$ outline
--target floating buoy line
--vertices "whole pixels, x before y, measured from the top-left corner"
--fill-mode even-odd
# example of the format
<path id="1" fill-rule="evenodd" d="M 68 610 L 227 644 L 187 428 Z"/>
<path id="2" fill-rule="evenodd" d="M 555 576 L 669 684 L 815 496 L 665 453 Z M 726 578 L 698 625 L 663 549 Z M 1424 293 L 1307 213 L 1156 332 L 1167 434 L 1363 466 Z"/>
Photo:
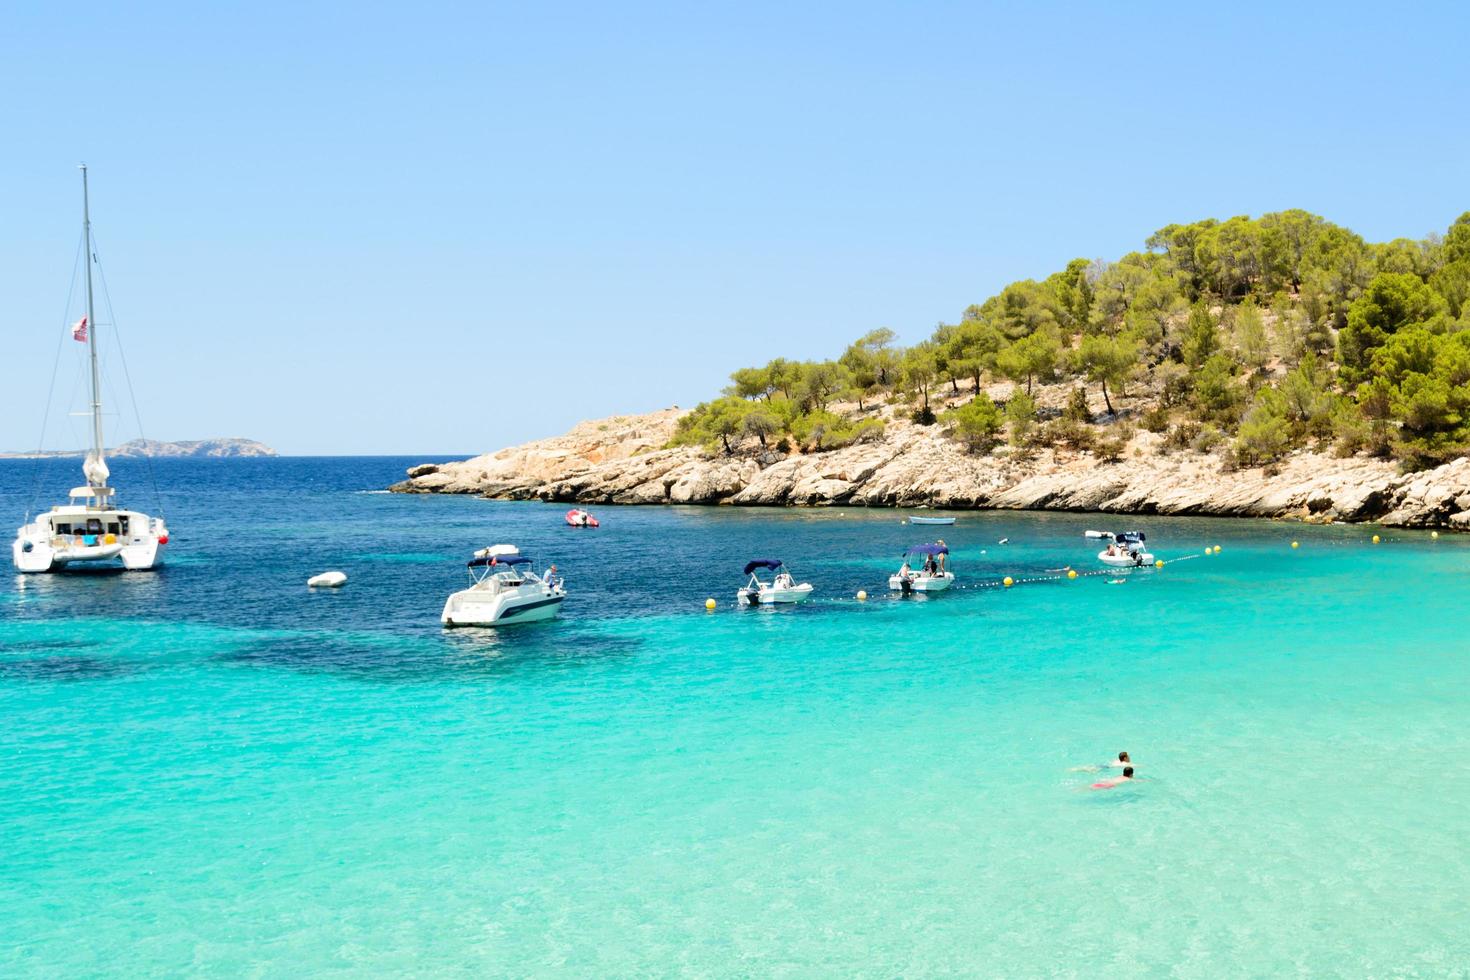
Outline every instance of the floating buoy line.
<path id="1" fill-rule="evenodd" d="M 1059 569 L 1055 573 L 1019 578 L 1008 576 L 995 580 L 956 584 L 949 587 L 945 592 L 1007 589 L 1021 585 L 1050 583 L 1102 576 L 1118 576 L 1120 571 L 1130 573 L 1137 570 L 1151 571 L 1163 568 L 1167 565 L 1200 558 L 1212 551 L 1207 548 L 1204 554 L 1194 554 L 1181 556 L 1167 560 L 1159 559 L 1152 564 L 1123 569 L 1112 568 L 1082 571 L 1073 568 Z M 864 604 L 874 601 L 900 601 L 906 597 L 898 591 L 874 597 L 865 590 L 859 590 L 854 597 L 819 597 L 805 600 L 798 605 L 803 606 L 860 603 Z M 704 604 L 706 611 L 714 611 L 719 604 L 712 598 L 708 598 Z"/>

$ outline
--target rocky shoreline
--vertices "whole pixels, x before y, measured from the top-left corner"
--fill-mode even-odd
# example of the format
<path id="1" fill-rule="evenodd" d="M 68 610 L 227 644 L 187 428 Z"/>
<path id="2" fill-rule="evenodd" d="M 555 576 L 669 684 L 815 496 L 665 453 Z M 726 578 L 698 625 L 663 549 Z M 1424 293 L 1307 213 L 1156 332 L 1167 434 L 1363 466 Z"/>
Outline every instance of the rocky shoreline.
<path id="1" fill-rule="evenodd" d="M 416 465 L 391 491 L 403 493 L 473 494 L 498 499 L 563 501 L 580 503 L 912 507 L 1078 511 L 1137 514 L 1234 516 L 1321 521 L 1375 521 L 1392 526 L 1470 530 L 1470 459 L 1460 459 L 1431 470 L 1405 474 L 1387 460 L 1298 452 L 1270 468 L 1230 469 L 1219 456 L 1187 451 L 1165 451 L 1160 436 L 1140 432 L 1117 463 L 1055 449 L 1020 454 L 1003 447 L 990 455 L 973 455 L 935 429 L 892 419 L 880 440 L 823 453 L 789 454 L 772 452 L 723 456 L 692 447 L 666 448 L 683 410 L 671 410 L 581 423 L 566 434 L 456 463 Z"/>

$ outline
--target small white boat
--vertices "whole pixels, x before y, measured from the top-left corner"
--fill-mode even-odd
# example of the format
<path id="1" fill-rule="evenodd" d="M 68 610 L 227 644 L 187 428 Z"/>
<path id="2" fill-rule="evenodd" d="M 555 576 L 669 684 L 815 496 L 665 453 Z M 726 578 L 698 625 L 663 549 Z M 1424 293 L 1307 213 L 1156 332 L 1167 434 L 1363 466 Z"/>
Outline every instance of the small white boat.
<path id="1" fill-rule="evenodd" d="M 808 583 L 796 584 L 790 573 L 784 570 L 782 561 L 773 559 L 757 559 L 746 563 L 743 573 L 750 578 L 745 587 L 737 591 L 737 603 L 744 605 L 788 604 L 802 602 L 812 594 L 814 588 Z M 757 574 L 762 569 L 767 569 L 776 573 L 771 582 L 762 581 Z"/>
<path id="2" fill-rule="evenodd" d="M 955 577 L 946 567 L 949 550 L 941 539 L 935 543 L 912 546 L 905 554 L 902 566 L 889 580 L 889 589 L 907 594 L 916 592 L 929 593 L 947 590 L 954 583 Z M 919 561 L 919 569 L 913 569 L 913 561 L 916 557 Z"/>
<path id="3" fill-rule="evenodd" d="M 314 575 L 308 579 L 307 584 L 309 588 L 338 588 L 344 586 L 348 580 L 345 573 L 333 570 Z"/>
<path id="4" fill-rule="evenodd" d="M 531 570 L 531 558 L 521 555 L 515 546 L 502 544 L 478 551 L 467 564 L 472 584 L 468 588 L 452 594 L 447 600 L 440 621 L 447 626 L 498 626 L 548 620 L 557 617 L 566 594 L 561 581 L 548 572 L 540 577 Z"/>
<path id="5" fill-rule="evenodd" d="M 915 517 L 908 518 L 909 523 L 915 525 L 952 525 L 956 523 L 956 518 L 952 517 Z"/>
<path id="6" fill-rule="evenodd" d="M 1089 530 L 1084 533 L 1087 538 L 1107 540 L 1109 545 L 1098 554 L 1098 560 L 1111 567 L 1141 567 L 1154 564 L 1154 555 L 1146 547 L 1146 534 L 1140 531 L 1112 532 Z"/>

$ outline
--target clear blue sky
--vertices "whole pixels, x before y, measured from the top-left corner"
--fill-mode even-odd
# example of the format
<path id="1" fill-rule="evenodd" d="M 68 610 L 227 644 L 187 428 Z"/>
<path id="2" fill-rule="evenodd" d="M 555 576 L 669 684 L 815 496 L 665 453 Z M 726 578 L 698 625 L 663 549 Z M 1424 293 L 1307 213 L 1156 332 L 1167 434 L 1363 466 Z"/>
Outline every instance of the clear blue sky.
<path id="1" fill-rule="evenodd" d="M 1470 18 L 1464 5 L 1292 5 L 1068 4 L 347 4 L 258 2 L 237 4 L 26 4 L 0 13 L 0 324 L 5 344 L 0 449 L 35 444 L 79 227 L 77 161 L 92 165 L 95 226 L 148 435 L 159 438 L 249 435 L 289 453 L 476 452 L 561 431 L 580 418 L 694 403 L 718 391 L 732 368 L 776 356 L 832 356 L 853 336 L 882 325 L 913 341 L 1014 278 L 1046 275 L 1074 256 L 1118 257 L 1165 223 L 1303 206 L 1377 240 L 1441 231 L 1470 204 Z M 59 400 L 72 390 L 78 345 L 66 345 Z"/>

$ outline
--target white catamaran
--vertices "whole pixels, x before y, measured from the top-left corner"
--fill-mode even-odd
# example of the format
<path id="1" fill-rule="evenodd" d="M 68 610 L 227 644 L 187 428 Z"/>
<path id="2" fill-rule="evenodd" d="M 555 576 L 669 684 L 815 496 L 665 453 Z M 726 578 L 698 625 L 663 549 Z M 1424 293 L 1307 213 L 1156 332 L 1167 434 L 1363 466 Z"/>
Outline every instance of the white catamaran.
<path id="1" fill-rule="evenodd" d="M 71 489 L 68 504 L 54 506 L 20 528 L 13 544 L 13 563 L 20 572 L 34 573 L 113 566 L 129 570 L 148 570 L 162 565 L 162 548 L 170 540 L 164 521 L 141 512 L 119 509 L 114 488 L 108 485 L 109 471 L 104 458 L 101 393 L 92 274 L 93 254 L 86 167 L 82 165 L 86 299 L 86 315 L 73 329 L 73 336 L 89 345 L 91 445 L 82 467 L 87 485 Z"/>

